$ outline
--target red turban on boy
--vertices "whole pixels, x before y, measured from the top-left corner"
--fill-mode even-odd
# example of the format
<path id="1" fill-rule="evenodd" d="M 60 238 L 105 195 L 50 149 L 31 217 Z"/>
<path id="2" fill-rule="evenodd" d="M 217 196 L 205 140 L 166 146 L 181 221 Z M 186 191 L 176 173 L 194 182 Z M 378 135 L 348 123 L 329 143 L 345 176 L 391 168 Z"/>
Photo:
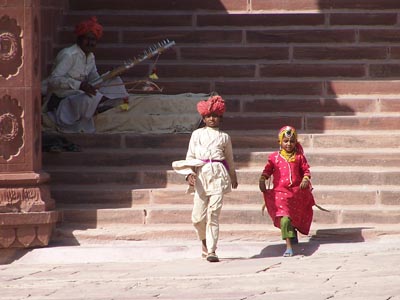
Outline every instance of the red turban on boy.
<path id="1" fill-rule="evenodd" d="M 101 38 L 103 34 L 103 27 L 97 22 L 97 18 L 95 17 L 91 17 L 90 19 L 83 21 L 76 25 L 75 30 L 76 31 L 74 31 L 77 36 L 81 36 L 91 32 L 95 35 L 97 39 Z"/>
<path id="2" fill-rule="evenodd" d="M 226 108 L 225 105 L 225 101 L 219 96 L 213 96 L 208 99 L 209 100 L 203 100 L 197 103 L 197 109 L 200 115 L 203 116 L 214 114 L 221 116 L 224 114 Z"/>

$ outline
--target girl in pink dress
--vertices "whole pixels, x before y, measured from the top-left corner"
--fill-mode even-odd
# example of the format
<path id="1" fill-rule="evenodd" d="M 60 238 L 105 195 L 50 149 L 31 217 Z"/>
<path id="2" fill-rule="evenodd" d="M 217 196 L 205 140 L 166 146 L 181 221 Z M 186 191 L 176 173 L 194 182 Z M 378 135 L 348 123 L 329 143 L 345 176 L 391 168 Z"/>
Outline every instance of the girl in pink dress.
<path id="1" fill-rule="evenodd" d="M 303 234 L 308 235 L 313 216 L 313 205 L 315 204 L 310 181 L 311 176 L 308 163 L 304 155 L 302 146 L 297 140 L 297 133 L 294 127 L 286 126 L 279 131 L 279 138 L 280 150 L 271 154 L 259 180 L 259 186 L 260 190 L 263 194 L 266 207 L 271 218 L 275 226 L 281 229 L 282 237 L 286 242 L 286 250 L 283 256 L 293 256 L 292 241 L 297 241 L 297 230 Z M 267 189 L 265 181 L 272 176 L 273 189 Z"/>

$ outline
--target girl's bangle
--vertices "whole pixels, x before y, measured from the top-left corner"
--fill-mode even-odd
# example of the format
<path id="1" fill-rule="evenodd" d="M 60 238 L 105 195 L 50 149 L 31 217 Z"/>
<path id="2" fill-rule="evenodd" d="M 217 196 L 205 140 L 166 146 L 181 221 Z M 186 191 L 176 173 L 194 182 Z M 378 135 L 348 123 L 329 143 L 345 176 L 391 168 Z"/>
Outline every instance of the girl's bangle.
<path id="1" fill-rule="evenodd" d="M 261 177 L 260 175 L 259 182 L 264 182 L 267 178 L 263 175 Z"/>

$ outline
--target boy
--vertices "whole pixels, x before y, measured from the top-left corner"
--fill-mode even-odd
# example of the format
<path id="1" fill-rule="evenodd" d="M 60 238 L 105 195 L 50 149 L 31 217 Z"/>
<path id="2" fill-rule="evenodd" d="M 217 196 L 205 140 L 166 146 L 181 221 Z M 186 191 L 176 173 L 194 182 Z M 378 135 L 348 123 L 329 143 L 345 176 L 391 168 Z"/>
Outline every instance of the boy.
<path id="1" fill-rule="evenodd" d="M 190 187 L 194 188 L 194 204 L 192 214 L 192 222 L 199 238 L 202 242 L 202 256 L 206 258 L 208 262 L 218 262 L 219 260 L 216 254 L 217 243 L 219 234 L 219 217 L 222 207 L 224 194 L 230 192 L 231 188 L 236 189 L 238 185 L 234 163 L 231 139 L 229 135 L 219 129 L 225 109 L 225 101 L 219 96 L 212 96 L 206 101 L 200 101 L 197 105 L 197 109 L 202 117 L 205 127 L 197 129 L 192 133 L 186 157 L 186 160 L 173 162 L 172 167 L 179 173 L 188 175 L 185 177 Z"/>

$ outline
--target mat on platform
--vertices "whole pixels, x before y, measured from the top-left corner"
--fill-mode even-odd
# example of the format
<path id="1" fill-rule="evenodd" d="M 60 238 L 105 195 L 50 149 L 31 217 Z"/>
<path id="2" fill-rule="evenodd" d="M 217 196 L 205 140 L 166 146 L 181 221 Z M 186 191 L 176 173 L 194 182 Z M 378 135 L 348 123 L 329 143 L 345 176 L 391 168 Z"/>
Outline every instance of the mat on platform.
<path id="1" fill-rule="evenodd" d="M 173 95 L 147 94 L 131 94 L 129 97 L 129 103 L 125 110 L 118 105 L 115 107 L 99 114 L 94 117 L 96 132 L 101 133 L 130 132 L 135 133 L 189 133 L 198 127 L 201 120 L 196 107 L 197 103 L 201 100 L 206 100 L 210 94 L 200 93 L 184 93 Z M 57 130 L 56 126 L 48 116 L 44 112 L 43 117 L 43 126 L 44 130 Z"/>
<path id="2" fill-rule="evenodd" d="M 118 106 L 103 113 L 99 114 L 95 117 L 96 132 L 125 132 L 148 133 L 184 133 L 191 132 L 199 126 L 200 118 L 196 108 L 198 101 L 208 98 L 208 94 L 201 94 L 186 93 L 174 95 L 129 95 L 129 107 L 127 111 L 123 110 Z"/>

